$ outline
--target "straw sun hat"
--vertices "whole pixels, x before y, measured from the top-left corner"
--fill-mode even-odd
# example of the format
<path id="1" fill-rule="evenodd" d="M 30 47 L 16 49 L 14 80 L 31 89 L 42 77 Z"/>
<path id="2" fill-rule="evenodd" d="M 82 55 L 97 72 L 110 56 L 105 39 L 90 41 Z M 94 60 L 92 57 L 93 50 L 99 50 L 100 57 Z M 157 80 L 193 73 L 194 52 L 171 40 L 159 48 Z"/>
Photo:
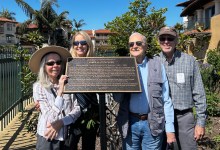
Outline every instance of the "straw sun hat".
<path id="1" fill-rule="evenodd" d="M 62 47 L 58 46 L 46 46 L 48 47 L 44 47 L 38 50 L 34 53 L 32 55 L 29 61 L 29 66 L 30 70 L 34 73 L 38 73 L 38 72 L 40 68 L 40 63 L 44 55 L 48 53 L 52 52 L 56 53 L 60 55 L 62 60 L 65 63 L 66 62 L 68 57 L 72 57 L 71 56 L 70 52 L 66 49 Z"/>

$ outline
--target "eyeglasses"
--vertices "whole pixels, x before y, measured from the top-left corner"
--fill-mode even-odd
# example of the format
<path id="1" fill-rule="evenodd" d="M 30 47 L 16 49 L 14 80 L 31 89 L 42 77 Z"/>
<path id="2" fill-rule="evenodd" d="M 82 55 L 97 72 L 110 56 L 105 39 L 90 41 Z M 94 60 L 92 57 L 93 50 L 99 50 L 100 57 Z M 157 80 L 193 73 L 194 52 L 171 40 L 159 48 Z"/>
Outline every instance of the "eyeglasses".
<path id="1" fill-rule="evenodd" d="M 58 61 L 55 62 L 55 61 L 46 62 L 45 64 L 48 66 L 53 66 L 54 64 L 59 65 L 61 65 L 62 61 L 60 60 Z"/>
<path id="2" fill-rule="evenodd" d="M 171 42 L 175 40 L 175 38 L 171 37 L 159 37 L 159 40 L 162 42 L 167 41 Z"/>
<path id="3" fill-rule="evenodd" d="M 84 41 L 74 41 L 73 44 L 74 46 L 78 46 L 79 44 L 83 46 L 88 44 L 87 43 L 84 39 Z"/>
<path id="4" fill-rule="evenodd" d="M 129 47 L 133 47 L 135 43 L 137 46 L 142 46 L 143 41 L 142 43 L 142 41 L 137 41 L 135 42 L 129 42 Z"/>

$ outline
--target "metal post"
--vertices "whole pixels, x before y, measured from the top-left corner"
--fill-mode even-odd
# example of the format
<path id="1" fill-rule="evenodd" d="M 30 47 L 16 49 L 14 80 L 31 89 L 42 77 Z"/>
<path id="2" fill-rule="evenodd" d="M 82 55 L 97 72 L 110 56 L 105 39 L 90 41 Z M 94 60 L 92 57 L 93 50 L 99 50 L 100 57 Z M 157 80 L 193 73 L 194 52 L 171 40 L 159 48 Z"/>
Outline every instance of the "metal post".
<path id="1" fill-rule="evenodd" d="M 24 64 L 24 59 L 23 46 L 22 48 L 21 43 L 18 43 L 18 50 L 20 51 L 20 55 L 21 69 L 21 73 L 20 71 L 21 77 L 21 81 L 24 79 L 24 74 L 23 70 Z M 24 85 L 21 83 L 21 96 L 20 100 L 19 111 L 21 111 L 22 112 L 22 116 L 23 118 L 23 110 L 24 112 L 23 107 L 23 99 L 24 95 L 23 91 L 24 93 L 23 87 L 24 89 Z"/>
<path id="2" fill-rule="evenodd" d="M 100 138 L 101 150 L 107 150 L 106 134 L 106 112 L 105 97 L 105 93 L 100 93 L 99 96 L 99 107 L 100 123 Z"/>

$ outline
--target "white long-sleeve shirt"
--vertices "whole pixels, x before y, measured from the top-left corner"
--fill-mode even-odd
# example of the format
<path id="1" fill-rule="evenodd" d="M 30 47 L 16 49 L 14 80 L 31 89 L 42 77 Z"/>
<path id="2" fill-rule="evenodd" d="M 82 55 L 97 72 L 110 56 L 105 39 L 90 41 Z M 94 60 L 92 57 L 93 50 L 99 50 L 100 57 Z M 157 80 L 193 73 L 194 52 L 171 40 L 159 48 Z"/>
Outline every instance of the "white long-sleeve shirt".
<path id="1" fill-rule="evenodd" d="M 76 121 L 77 119 L 81 114 L 80 107 L 74 95 L 72 96 L 69 94 L 63 94 L 63 96 L 56 96 L 56 99 L 55 97 L 51 91 L 51 89 L 48 89 L 42 86 L 40 83 L 36 82 L 33 86 L 33 93 L 34 101 L 39 101 L 40 107 L 40 114 L 38 120 L 37 133 L 42 136 L 45 137 L 44 135 L 47 129 L 47 127 L 46 127 L 48 123 L 52 123 L 58 120 L 62 119 L 64 125 L 60 130 L 57 137 L 54 139 L 58 140 L 63 141 L 66 133 L 66 128 L 65 126 L 72 123 Z M 53 88 L 55 94 L 59 87 L 56 84 Z"/>

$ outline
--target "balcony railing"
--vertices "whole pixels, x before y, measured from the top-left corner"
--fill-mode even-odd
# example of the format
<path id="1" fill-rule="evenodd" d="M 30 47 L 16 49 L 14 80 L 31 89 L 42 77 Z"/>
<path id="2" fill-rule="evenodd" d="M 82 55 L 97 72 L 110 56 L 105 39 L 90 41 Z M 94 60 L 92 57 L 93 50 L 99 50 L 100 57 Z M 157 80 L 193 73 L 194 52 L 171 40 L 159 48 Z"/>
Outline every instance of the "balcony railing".
<path id="1" fill-rule="evenodd" d="M 185 28 L 185 31 L 188 31 L 196 29 L 199 27 L 203 27 L 201 28 L 205 30 L 206 29 L 210 29 L 210 22 L 211 18 L 202 18 L 199 20 L 195 20 L 185 21 L 183 24 Z"/>
<path id="2" fill-rule="evenodd" d="M 108 39 L 108 36 L 96 36 L 94 37 L 98 40 L 104 40 Z"/>
<path id="3" fill-rule="evenodd" d="M 9 44 L 16 44 L 16 40 L 15 39 L 11 39 L 9 40 L 5 40 L 0 42 L 0 43 Z"/>
<path id="4" fill-rule="evenodd" d="M 8 40 L 5 42 L 10 43 L 14 42 L 12 41 L 14 40 Z"/>

